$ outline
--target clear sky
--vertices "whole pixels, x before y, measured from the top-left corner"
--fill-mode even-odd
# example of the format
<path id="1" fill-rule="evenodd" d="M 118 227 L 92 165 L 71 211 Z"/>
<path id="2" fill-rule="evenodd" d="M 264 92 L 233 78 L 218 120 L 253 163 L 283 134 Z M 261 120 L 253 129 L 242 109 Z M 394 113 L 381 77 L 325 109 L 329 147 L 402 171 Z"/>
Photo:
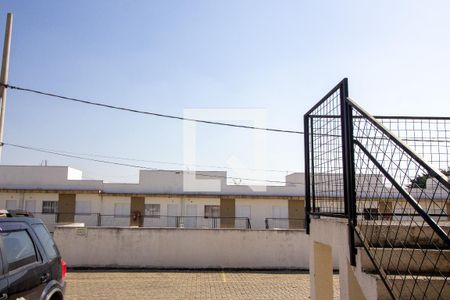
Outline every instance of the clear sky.
<path id="1" fill-rule="evenodd" d="M 113 0 L 51 1 L 1 0 L 0 5 L 0 21 L 2 40 L 7 11 L 14 14 L 9 84 L 16 85 L 145 110 L 182 116 L 186 108 L 256 108 L 266 110 L 268 127 L 302 130 L 302 115 L 344 76 L 349 78 L 350 96 L 373 114 L 450 116 L 450 1 L 210 1 L 119 1 Z M 75 152 L 119 156 L 156 161 L 183 162 L 183 122 L 113 111 L 76 104 L 57 102 L 50 98 L 9 90 L 6 117 L 5 142 Z M 198 124 L 197 143 L 197 165 L 227 166 L 230 157 L 236 157 L 246 166 L 253 168 L 252 131 Z M 117 167 L 5 147 L 2 157 L 2 164 L 39 164 L 46 159 L 50 165 L 69 165 L 83 170 L 86 178 L 100 178 L 112 181 L 137 181 L 138 170 L 129 168 Z M 303 136 L 271 133 L 267 135 L 266 162 L 264 169 L 303 171 Z M 267 172 L 265 178 L 283 180 L 284 172 Z M 180 166 L 141 162 L 147 166 L 162 168 L 183 168 Z"/>

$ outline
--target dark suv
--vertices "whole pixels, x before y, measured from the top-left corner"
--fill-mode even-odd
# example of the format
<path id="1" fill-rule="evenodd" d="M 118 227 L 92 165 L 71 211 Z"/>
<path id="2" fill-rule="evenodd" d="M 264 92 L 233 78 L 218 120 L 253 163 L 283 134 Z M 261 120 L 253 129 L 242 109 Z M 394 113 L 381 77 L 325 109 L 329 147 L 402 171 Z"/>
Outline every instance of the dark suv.
<path id="1" fill-rule="evenodd" d="M 63 299 L 65 286 L 66 264 L 61 257 L 52 237 L 41 220 L 33 217 L 30 213 L 15 211 L 0 210 L 0 300 L 9 299 L 31 299 L 50 300 Z"/>

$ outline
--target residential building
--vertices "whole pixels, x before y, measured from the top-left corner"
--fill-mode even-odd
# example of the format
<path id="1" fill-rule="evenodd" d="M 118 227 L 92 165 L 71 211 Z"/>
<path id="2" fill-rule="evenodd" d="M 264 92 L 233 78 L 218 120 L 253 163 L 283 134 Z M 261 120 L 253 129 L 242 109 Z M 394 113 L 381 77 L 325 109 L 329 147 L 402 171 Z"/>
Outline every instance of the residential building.
<path id="1" fill-rule="evenodd" d="M 247 228 L 257 229 L 280 228 L 303 229 L 305 216 L 304 203 L 304 187 L 303 174 L 296 173 L 286 176 L 286 186 L 268 186 L 254 190 L 249 186 L 227 184 L 227 172 L 215 171 L 197 171 L 195 176 L 192 172 L 166 170 L 140 170 L 138 183 L 108 183 L 101 180 L 84 180 L 81 171 L 65 166 L 0 166 L 0 206 L 9 209 L 25 209 L 44 219 L 51 231 L 57 223 L 84 223 L 88 226 L 129 226 L 162 227 L 213 228 Z M 200 184 L 193 184 L 194 175 Z"/>

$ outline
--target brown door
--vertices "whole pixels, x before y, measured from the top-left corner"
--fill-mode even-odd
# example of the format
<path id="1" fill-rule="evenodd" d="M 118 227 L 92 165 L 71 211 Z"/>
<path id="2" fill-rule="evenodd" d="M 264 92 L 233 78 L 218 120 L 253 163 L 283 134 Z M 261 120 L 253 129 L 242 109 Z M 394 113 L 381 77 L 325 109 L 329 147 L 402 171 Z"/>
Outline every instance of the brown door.
<path id="1" fill-rule="evenodd" d="M 303 229 L 305 225 L 305 217 L 304 200 L 288 200 L 288 206 L 289 228 L 292 229 Z"/>
<path id="2" fill-rule="evenodd" d="M 389 199 L 385 200 L 381 200 L 380 198 L 379 203 L 379 211 L 382 215 L 381 214 L 381 219 L 388 220 L 392 220 L 392 203 Z"/>
<path id="3" fill-rule="evenodd" d="M 220 220 L 221 228 L 234 228 L 235 222 L 235 199 L 223 198 L 221 198 L 220 203 L 220 215 L 221 219 Z"/>
<path id="4" fill-rule="evenodd" d="M 143 227 L 145 210 L 145 198 L 143 197 L 131 197 L 130 216 L 130 226 L 136 226 Z"/>
<path id="5" fill-rule="evenodd" d="M 58 207 L 58 223 L 72 223 L 74 222 L 74 218 L 76 201 L 76 195 L 74 194 L 59 194 Z"/>

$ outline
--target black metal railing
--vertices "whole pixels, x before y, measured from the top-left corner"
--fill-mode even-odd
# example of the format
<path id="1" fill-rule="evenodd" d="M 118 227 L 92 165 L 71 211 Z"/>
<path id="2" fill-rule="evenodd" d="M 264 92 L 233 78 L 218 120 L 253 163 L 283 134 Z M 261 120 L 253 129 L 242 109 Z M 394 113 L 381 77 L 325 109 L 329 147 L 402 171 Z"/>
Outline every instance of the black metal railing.
<path id="1" fill-rule="evenodd" d="M 307 225 L 308 233 L 311 216 L 348 218 L 351 263 L 356 264 L 356 246 L 363 247 L 392 298 L 397 299 L 440 299 L 448 291 L 450 270 L 445 268 L 450 260 L 449 217 L 449 156 L 450 118 L 406 117 L 373 117 L 348 98 L 346 78 L 305 115 L 305 170 Z"/>
<path id="2" fill-rule="evenodd" d="M 224 228 L 230 228 L 251 229 L 250 219 L 242 217 L 216 217 L 194 216 L 178 216 L 156 215 L 144 215 L 140 216 L 132 215 L 114 215 L 100 214 L 101 219 L 100 226 L 134 226 L 160 228 L 207 228 L 211 229 Z"/>
<path id="3" fill-rule="evenodd" d="M 304 229 L 305 227 L 305 219 L 295 218 L 265 218 L 265 228 L 268 229 Z"/>
<path id="4" fill-rule="evenodd" d="M 45 224 L 48 228 L 50 232 L 54 231 L 56 225 L 75 223 L 82 223 L 86 226 L 100 226 L 100 221 L 101 221 L 99 213 L 62 213 L 60 212 L 56 213 L 52 213 L 32 212 L 33 216 L 42 219 Z"/>
<path id="5" fill-rule="evenodd" d="M 379 121 L 391 132 L 401 139 L 426 161 L 432 165 L 444 171 L 448 170 L 450 163 L 450 117 L 435 117 L 413 116 L 374 116 Z"/>
<path id="6" fill-rule="evenodd" d="M 251 223 L 249 218 L 245 217 L 216 217 L 194 216 L 177 216 L 155 215 L 117 214 L 85 213 L 40 213 L 32 212 L 34 216 L 42 219 L 52 233 L 56 225 L 75 223 L 83 223 L 87 226 L 131 226 L 161 228 L 208 228 L 212 229 L 225 228 L 251 229 Z"/>

